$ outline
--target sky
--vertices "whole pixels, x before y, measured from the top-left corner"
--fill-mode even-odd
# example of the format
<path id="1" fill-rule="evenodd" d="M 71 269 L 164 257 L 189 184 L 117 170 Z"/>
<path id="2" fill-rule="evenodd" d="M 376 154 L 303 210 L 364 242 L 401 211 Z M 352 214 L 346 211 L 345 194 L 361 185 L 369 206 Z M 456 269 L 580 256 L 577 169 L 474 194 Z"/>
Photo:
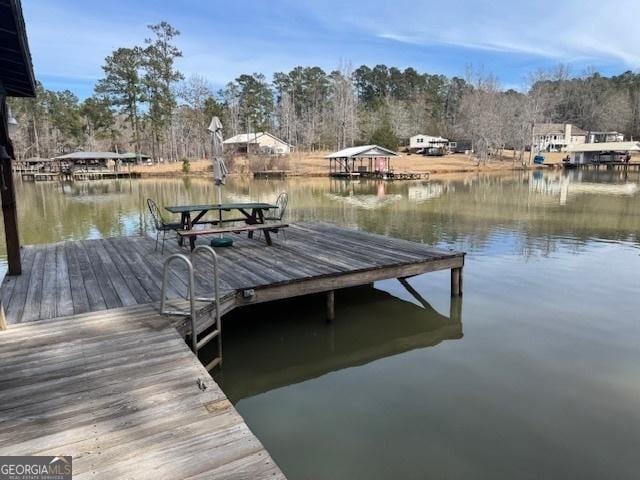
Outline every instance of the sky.
<path id="1" fill-rule="evenodd" d="M 319 66 L 328 71 L 341 67 L 383 64 L 400 68 L 414 67 L 417 71 L 463 77 L 470 67 L 497 75 L 503 88 L 523 89 L 528 73 L 564 63 L 576 76 L 593 67 L 607 76 L 640 69 L 640 29 L 636 26 L 640 13 L 640 0 L 611 0 L 607 2 L 588 0 L 385 0 L 253 0 L 176 0 L 22 0 L 36 77 L 50 90 L 69 89 L 82 99 L 92 94 L 94 82 L 101 77 L 103 59 L 118 47 L 140 45 L 149 34 L 146 26 L 166 20 L 181 32 L 175 43 L 184 53 L 176 65 L 187 76 L 198 74 L 207 78 L 216 90 L 243 73 L 262 72 L 270 79 L 275 71 L 288 71 L 298 65 Z"/>

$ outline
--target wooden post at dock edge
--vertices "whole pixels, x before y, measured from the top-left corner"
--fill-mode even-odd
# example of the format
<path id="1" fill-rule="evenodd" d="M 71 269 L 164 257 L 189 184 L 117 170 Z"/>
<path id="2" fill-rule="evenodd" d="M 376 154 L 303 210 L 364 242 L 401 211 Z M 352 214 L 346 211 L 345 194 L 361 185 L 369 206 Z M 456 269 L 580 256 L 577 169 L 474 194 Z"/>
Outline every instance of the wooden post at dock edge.
<path id="1" fill-rule="evenodd" d="M 330 323 L 334 321 L 335 317 L 335 297 L 334 290 L 326 292 L 326 321 Z"/>
<path id="2" fill-rule="evenodd" d="M 462 296 L 451 296 L 449 314 L 449 319 L 454 323 L 459 325 L 462 321 Z"/>
<path id="3" fill-rule="evenodd" d="M 6 319 L 5 315 L 4 306 L 2 302 L 0 300 L 0 331 L 3 331 L 7 329 Z"/>
<path id="4" fill-rule="evenodd" d="M 451 269 L 451 296 L 461 296 L 463 292 L 463 284 L 462 267 L 458 267 L 460 268 L 455 268 Z"/>
<path id="5" fill-rule="evenodd" d="M 0 154 L 3 158 L 0 159 L 0 165 L 1 169 L 0 173 L 2 184 L 0 189 L 0 193 L 5 234 L 8 266 L 7 275 L 21 275 L 21 258 L 17 216 L 15 191 L 12 168 L 12 160 L 14 156 L 13 148 L 8 136 L 7 111 L 6 97 L 0 86 Z"/>

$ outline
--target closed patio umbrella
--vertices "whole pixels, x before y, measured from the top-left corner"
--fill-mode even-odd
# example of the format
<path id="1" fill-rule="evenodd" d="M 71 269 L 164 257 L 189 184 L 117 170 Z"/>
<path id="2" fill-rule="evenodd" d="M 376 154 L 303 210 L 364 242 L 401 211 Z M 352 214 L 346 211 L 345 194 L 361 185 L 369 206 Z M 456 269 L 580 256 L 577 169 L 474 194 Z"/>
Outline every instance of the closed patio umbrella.
<path id="1" fill-rule="evenodd" d="M 223 144 L 222 123 L 218 117 L 214 115 L 208 128 L 212 136 L 212 151 L 213 173 L 214 182 L 218 189 L 218 204 L 222 204 L 222 185 L 224 185 L 228 171 L 224 162 L 223 155 Z M 226 246 L 232 245 L 233 241 L 230 237 L 223 237 L 221 233 L 218 238 L 212 238 L 211 245 L 215 247 Z M 222 223 L 222 211 L 219 210 L 220 227 Z"/>

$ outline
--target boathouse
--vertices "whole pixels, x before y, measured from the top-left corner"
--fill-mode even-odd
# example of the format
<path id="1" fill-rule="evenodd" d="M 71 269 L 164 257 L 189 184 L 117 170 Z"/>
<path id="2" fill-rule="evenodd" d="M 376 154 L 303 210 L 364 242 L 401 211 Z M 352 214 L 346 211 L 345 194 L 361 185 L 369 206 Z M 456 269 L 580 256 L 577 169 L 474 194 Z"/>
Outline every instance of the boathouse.
<path id="1" fill-rule="evenodd" d="M 569 155 L 568 165 L 607 164 L 620 164 L 629 163 L 630 157 L 632 153 L 640 152 L 640 142 L 629 141 L 627 142 L 613 142 L 591 143 L 585 143 L 567 146 L 566 151 Z"/>
<path id="2" fill-rule="evenodd" d="M 114 152 L 89 152 L 79 151 L 55 157 L 54 159 L 60 161 L 64 170 L 101 170 L 108 169 L 110 162 L 113 164 L 117 163 L 122 157 L 122 155 Z"/>
<path id="3" fill-rule="evenodd" d="M 329 161 L 330 176 L 337 177 L 364 176 L 384 176 L 392 171 L 390 161 L 392 157 L 398 157 L 397 153 L 389 149 L 375 145 L 361 146 L 346 148 L 325 156 Z"/>

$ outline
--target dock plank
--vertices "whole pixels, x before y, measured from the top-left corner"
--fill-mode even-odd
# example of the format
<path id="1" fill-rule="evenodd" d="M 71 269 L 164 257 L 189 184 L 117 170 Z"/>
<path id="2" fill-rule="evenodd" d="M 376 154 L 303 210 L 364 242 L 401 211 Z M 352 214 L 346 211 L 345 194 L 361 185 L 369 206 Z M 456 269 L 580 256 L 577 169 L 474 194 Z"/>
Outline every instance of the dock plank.
<path id="1" fill-rule="evenodd" d="M 60 243 L 56 245 L 56 291 L 57 295 L 56 302 L 56 316 L 63 316 L 72 315 L 74 312 L 74 306 L 70 276 L 67 257 L 64 243 Z"/>
<path id="2" fill-rule="evenodd" d="M 78 314 L 90 311 L 89 301 L 78 258 L 74 248 L 70 242 L 65 242 L 63 247 L 67 264 L 68 276 L 70 285 L 73 311 L 72 313 Z"/>
<path id="3" fill-rule="evenodd" d="M 97 255 L 97 259 L 101 265 L 103 270 L 106 274 L 114 291 L 119 299 L 122 306 L 131 306 L 139 303 L 131 290 L 130 284 L 134 283 L 127 281 L 121 272 L 119 267 L 117 258 L 110 255 L 107 251 L 105 247 L 109 240 L 98 242 L 86 242 L 85 246 L 92 254 Z"/>
<path id="4" fill-rule="evenodd" d="M 47 245 L 45 249 L 45 254 L 43 271 L 42 300 L 40 306 L 40 311 L 37 318 L 49 318 L 57 316 L 57 300 L 58 296 L 57 283 L 56 245 Z"/>
<path id="5" fill-rule="evenodd" d="M 101 242 L 102 246 L 109 255 L 111 259 L 115 264 L 123 278 L 135 300 L 132 304 L 141 304 L 153 301 L 152 297 L 150 296 L 136 276 L 133 269 L 135 267 L 127 263 L 108 238 L 105 242 Z"/>
<path id="6" fill-rule="evenodd" d="M 25 302 L 24 309 L 21 318 L 16 321 L 21 322 L 26 322 L 40 319 L 40 308 L 42 300 L 44 271 L 46 251 L 46 247 L 41 247 L 35 251 Z"/>
<path id="7" fill-rule="evenodd" d="M 108 272 L 114 269 L 113 264 L 104 264 L 97 251 L 96 242 L 87 241 L 78 242 L 81 255 L 84 255 L 92 270 L 97 281 L 98 286 L 103 298 L 107 309 L 121 307 L 123 304 L 116 290 L 120 286 L 113 284 L 112 280 Z"/>
<path id="8" fill-rule="evenodd" d="M 81 277 L 83 281 L 84 286 L 88 301 L 90 311 L 97 311 L 106 309 L 107 307 L 100 288 L 98 281 L 92 269 L 90 260 L 80 242 L 68 242 L 78 263 Z"/>

